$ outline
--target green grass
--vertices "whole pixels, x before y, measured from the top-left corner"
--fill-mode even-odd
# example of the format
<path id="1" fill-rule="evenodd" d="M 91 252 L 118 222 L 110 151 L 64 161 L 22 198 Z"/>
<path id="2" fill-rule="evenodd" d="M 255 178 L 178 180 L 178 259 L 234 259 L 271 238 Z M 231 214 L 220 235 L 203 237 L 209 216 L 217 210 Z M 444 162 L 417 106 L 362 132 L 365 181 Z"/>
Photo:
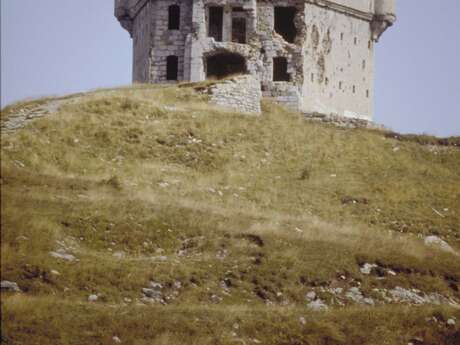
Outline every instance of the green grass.
<path id="1" fill-rule="evenodd" d="M 409 337 L 424 337 L 426 344 L 454 344 L 459 335 L 457 326 L 448 328 L 444 322 L 430 324 L 424 319 L 436 313 L 445 319 L 459 312 L 449 307 L 408 307 L 380 304 L 374 308 L 357 307 L 348 301 L 326 313 L 312 313 L 306 308 L 305 293 L 315 290 L 330 304 L 334 298 L 318 288 L 330 286 L 347 289 L 359 283 L 365 296 L 373 296 L 373 289 L 413 288 L 459 300 L 460 260 L 454 256 L 423 245 L 423 236 L 436 234 L 460 250 L 460 150 L 453 145 L 439 149 L 424 145 L 426 139 L 397 140 L 380 131 L 346 129 L 305 121 L 302 116 L 265 101 L 261 117 L 250 117 L 207 105 L 207 96 L 195 94 L 196 84 L 176 88 L 140 85 L 133 88 L 95 91 L 63 105 L 59 113 L 35 120 L 22 129 L 2 136 L 1 197 L 1 278 L 17 282 L 25 293 L 14 296 L 2 293 L 2 338 L 16 344 L 110 344 L 115 334 L 128 344 L 178 344 L 185 337 L 193 344 L 257 343 L 250 339 L 260 340 L 262 344 L 399 344 L 410 341 Z M 152 280 L 164 285 L 165 306 L 141 306 L 141 291 Z M 383 279 L 361 274 L 358 267 L 367 261 L 398 272 Z M 50 257 L 49 252 L 64 246 L 78 258 L 79 262 L 67 262 Z M 89 294 L 101 295 L 96 305 L 86 302 Z M 243 327 L 231 336 L 235 321 Z M 300 315 L 307 320 L 306 326 L 299 323 Z"/>

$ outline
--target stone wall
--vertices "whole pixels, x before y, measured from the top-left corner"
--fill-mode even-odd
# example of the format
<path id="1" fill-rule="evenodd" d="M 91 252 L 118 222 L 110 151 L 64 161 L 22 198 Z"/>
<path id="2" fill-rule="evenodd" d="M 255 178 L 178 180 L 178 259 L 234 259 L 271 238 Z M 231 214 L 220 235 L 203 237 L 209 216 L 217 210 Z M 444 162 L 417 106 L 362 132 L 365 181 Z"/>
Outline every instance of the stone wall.
<path id="1" fill-rule="evenodd" d="M 167 82 L 166 78 L 167 56 L 178 56 L 178 81 L 184 80 L 184 59 L 187 34 L 192 31 L 192 20 L 191 16 L 192 8 L 192 0 L 163 0 L 161 1 L 155 1 L 152 17 L 155 22 L 153 37 L 153 44 L 150 71 L 150 80 L 145 80 L 151 82 Z M 168 30 L 168 8 L 172 5 L 180 5 L 180 23 L 179 30 Z"/>
<path id="2" fill-rule="evenodd" d="M 152 15 L 152 8 L 153 6 L 151 2 L 147 2 L 140 10 L 132 23 L 133 43 L 133 82 L 145 82 L 149 80 L 150 68 L 150 53 L 152 42 L 151 38 L 152 34 L 152 29 L 155 24 L 155 19 Z"/>
<path id="3" fill-rule="evenodd" d="M 306 4 L 305 13 L 305 21 L 309 23 L 305 37 L 304 48 L 306 52 L 303 65 L 304 70 L 303 99 L 302 111 L 313 113 L 330 114 L 371 120 L 373 108 L 374 43 L 371 39 L 371 30 L 369 22 L 349 15 L 311 4 Z"/>
<path id="4" fill-rule="evenodd" d="M 250 75 L 243 75 L 230 78 L 212 85 L 208 90 L 210 97 L 210 102 L 216 105 L 231 108 L 240 112 L 257 114 L 261 113 L 261 102 L 262 94 L 259 80 Z"/>
<path id="5" fill-rule="evenodd" d="M 299 110 L 301 107 L 301 96 L 299 90 L 297 86 L 287 82 L 271 82 L 268 89 L 263 88 L 263 97 L 271 98 L 277 102 L 293 110 Z"/>

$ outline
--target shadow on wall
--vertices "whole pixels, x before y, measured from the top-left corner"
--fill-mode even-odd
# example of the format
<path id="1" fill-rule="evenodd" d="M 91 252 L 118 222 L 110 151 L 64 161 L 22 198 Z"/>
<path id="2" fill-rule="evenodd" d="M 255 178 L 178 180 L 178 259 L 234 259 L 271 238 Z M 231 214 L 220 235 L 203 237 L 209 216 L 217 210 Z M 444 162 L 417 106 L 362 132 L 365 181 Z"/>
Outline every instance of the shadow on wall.
<path id="1" fill-rule="evenodd" d="M 208 79 L 221 79 L 226 77 L 230 75 L 241 74 L 247 73 L 246 62 L 245 58 L 239 54 L 227 52 L 223 52 L 209 56 L 205 59 L 206 77 Z"/>

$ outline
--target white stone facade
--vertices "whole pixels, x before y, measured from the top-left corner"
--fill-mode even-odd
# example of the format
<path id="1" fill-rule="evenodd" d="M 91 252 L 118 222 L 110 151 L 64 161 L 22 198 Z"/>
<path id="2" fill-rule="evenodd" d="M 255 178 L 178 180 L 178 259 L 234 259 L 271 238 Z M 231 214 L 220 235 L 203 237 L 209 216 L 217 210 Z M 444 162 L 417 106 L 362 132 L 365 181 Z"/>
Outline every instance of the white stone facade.
<path id="1" fill-rule="evenodd" d="M 305 112 L 372 120 L 374 60 L 374 44 L 385 30 L 395 22 L 395 0 L 115 0 L 115 13 L 123 27 L 127 29 L 133 38 L 133 78 L 134 82 L 173 83 L 184 81 L 200 81 L 210 78 L 218 78 L 233 74 L 250 74 L 259 81 L 262 94 L 290 107 Z"/>

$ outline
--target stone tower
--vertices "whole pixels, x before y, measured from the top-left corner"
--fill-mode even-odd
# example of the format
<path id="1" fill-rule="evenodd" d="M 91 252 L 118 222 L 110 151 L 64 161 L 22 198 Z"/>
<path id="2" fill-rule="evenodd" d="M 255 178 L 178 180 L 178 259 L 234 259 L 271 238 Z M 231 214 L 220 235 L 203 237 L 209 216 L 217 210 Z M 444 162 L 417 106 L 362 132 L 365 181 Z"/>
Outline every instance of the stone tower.
<path id="1" fill-rule="evenodd" d="M 385 30 L 396 21 L 395 0 L 115 0 L 115 15 L 133 39 L 133 80 L 137 82 L 158 83 L 174 83 L 180 81 L 200 81 L 210 78 L 219 78 L 238 73 L 252 74 L 260 83 L 263 94 L 300 111 L 365 119 L 372 119 L 374 60 L 374 45 Z"/>

